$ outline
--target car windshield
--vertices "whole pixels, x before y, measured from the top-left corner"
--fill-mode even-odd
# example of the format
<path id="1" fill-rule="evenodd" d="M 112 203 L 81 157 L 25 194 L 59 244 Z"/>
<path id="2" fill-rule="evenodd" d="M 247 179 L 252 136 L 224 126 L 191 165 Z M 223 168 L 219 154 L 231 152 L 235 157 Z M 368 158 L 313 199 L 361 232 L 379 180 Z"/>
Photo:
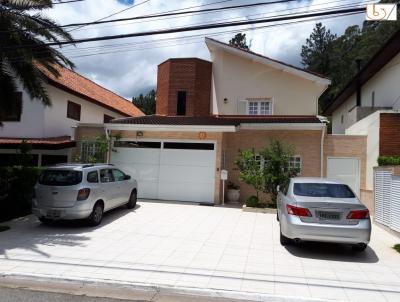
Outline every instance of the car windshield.
<path id="1" fill-rule="evenodd" d="M 294 183 L 294 194 L 300 196 L 320 197 L 341 198 L 354 198 L 355 196 L 354 194 L 347 185 L 343 184 L 319 183 Z"/>
<path id="2" fill-rule="evenodd" d="M 82 180 L 82 172 L 80 171 L 68 170 L 45 170 L 41 175 L 39 178 L 39 183 L 43 185 L 62 186 L 66 186 L 79 184 Z"/>

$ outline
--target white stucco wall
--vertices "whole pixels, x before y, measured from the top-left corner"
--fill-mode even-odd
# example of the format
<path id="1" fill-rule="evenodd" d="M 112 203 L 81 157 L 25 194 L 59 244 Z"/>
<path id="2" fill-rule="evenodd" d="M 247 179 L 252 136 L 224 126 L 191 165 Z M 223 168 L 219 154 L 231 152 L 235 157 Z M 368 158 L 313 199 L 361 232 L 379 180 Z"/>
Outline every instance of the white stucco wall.
<path id="1" fill-rule="evenodd" d="M 354 124 L 345 131 L 346 135 L 367 135 L 367 149 L 366 172 L 366 190 L 373 190 L 373 167 L 378 165 L 377 161 L 379 154 L 379 136 L 380 114 L 380 110 L 374 113 Z"/>
<path id="2" fill-rule="evenodd" d="M 52 106 L 46 107 L 36 100 L 31 100 L 27 94 L 23 91 L 23 105 L 21 118 L 21 122 L 4 122 L 2 127 L 0 127 L 0 137 L 37 138 L 65 136 L 63 135 L 71 136 L 72 132 L 72 127 L 80 123 L 103 123 L 104 114 L 117 118 L 124 116 L 90 102 L 50 85 L 47 85 L 47 91 L 52 101 Z M 79 121 L 67 118 L 67 101 L 69 100 L 81 105 L 81 120 Z"/>
<path id="3" fill-rule="evenodd" d="M 372 94 L 375 93 L 375 107 L 389 107 L 395 109 L 400 109 L 400 54 L 398 54 L 367 82 L 363 86 L 361 90 L 361 106 L 367 107 L 371 107 L 372 103 Z M 335 134 L 341 134 L 345 133 L 345 129 L 352 125 L 348 125 L 348 111 L 356 105 L 356 94 L 354 93 L 351 97 L 344 102 L 338 109 L 336 109 L 332 116 L 332 132 Z M 341 125 L 341 116 L 344 115 L 344 123 Z"/>
<path id="4" fill-rule="evenodd" d="M 226 114 L 241 114 L 238 111 L 238 101 L 248 98 L 273 98 L 273 115 L 317 115 L 317 101 L 319 96 L 325 88 L 325 86 L 317 83 L 283 71 L 272 68 L 264 64 L 232 54 L 220 49 L 216 49 L 211 52 L 211 57 L 213 64 L 213 80 L 212 95 L 213 113 Z M 229 99 L 225 105 L 224 98 Z"/>

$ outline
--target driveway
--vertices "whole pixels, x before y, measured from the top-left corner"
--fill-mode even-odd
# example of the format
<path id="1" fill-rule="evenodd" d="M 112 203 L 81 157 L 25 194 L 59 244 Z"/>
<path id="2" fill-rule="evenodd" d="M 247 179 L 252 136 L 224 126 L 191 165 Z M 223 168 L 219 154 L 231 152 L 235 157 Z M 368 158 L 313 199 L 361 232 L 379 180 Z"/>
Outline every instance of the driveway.
<path id="1" fill-rule="evenodd" d="M 42 225 L 32 215 L 9 223 L 11 230 L 0 233 L 0 274 L 12 274 L 73 279 L 118 281 L 165 286 L 224 290 L 349 301 L 400 301 L 400 255 L 391 248 L 399 239 L 374 225 L 371 244 L 364 253 L 356 253 L 346 246 L 325 244 L 305 244 L 301 247 L 282 247 L 279 243 L 279 227 L 274 215 L 243 212 L 239 209 L 180 204 L 140 201 L 136 210 L 118 209 L 106 215 L 102 225 L 96 228 L 88 228 L 79 223 L 68 223 L 50 227 Z"/>

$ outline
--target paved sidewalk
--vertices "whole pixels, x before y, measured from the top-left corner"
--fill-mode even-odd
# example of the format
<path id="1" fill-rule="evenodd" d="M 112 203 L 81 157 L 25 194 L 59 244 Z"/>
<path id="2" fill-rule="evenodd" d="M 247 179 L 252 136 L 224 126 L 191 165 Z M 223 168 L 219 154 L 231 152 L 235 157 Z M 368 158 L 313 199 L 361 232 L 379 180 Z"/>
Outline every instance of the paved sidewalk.
<path id="1" fill-rule="evenodd" d="M 98 228 L 89 228 L 77 223 L 68 223 L 50 227 L 42 225 L 32 216 L 10 222 L 11 230 L 0 233 L 0 274 L 28 275 L 66 279 L 111 281 L 170 287 L 223 290 L 348 301 L 400 301 L 400 255 L 391 248 L 399 239 L 374 225 L 371 246 L 363 253 L 356 253 L 346 246 L 310 243 L 299 247 L 282 247 L 279 243 L 279 227 L 274 215 L 243 212 L 238 209 L 139 201 L 139 206 L 133 211 L 118 209 L 105 216 L 104 223 Z"/>

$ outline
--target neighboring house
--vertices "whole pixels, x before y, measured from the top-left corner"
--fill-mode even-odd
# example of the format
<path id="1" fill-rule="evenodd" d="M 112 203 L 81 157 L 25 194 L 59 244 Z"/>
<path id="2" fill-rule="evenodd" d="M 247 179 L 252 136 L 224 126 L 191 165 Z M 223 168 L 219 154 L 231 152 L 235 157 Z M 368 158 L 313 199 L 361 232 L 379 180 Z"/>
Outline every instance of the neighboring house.
<path id="1" fill-rule="evenodd" d="M 367 136 L 367 148 L 366 193 L 372 201 L 373 179 L 373 167 L 378 165 L 377 161 L 379 156 L 400 156 L 400 115 L 398 111 L 400 108 L 400 30 L 389 40 L 358 73 L 329 105 L 323 115 L 332 116 L 332 134 L 363 135 Z"/>
<path id="2" fill-rule="evenodd" d="M 71 150 L 76 144 L 73 137 L 73 129 L 79 123 L 103 123 L 115 118 L 139 116 L 144 114 L 129 101 L 87 79 L 73 71 L 66 68 L 58 67 L 61 76 L 57 78 L 41 67 L 44 78 L 46 90 L 52 102 L 51 106 L 45 106 L 39 101 L 31 99 L 23 89 L 18 94 L 18 98 L 13 109 L 6 113 L 3 119 L 3 124 L 0 128 L 0 166 L 10 165 L 19 163 L 20 144 L 24 141 L 34 147 L 31 153 L 32 165 L 47 165 L 71 160 Z"/>
<path id="3" fill-rule="evenodd" d="M 330 83 L 328 79 L 282 62 L 214 40 L 206 37 L 206 43 L 211 55 L 211 62 L 195 58 L 170 59 L 158 65 L 156 115 L 117 119 L 108 124 L 78 127 L 76 138 L 85 137 L 106 131 L 112 137 L 116 137 L 109 153 L 109 160 L 123 168 L 138 181 L 138 195 L 143 198 L 201 202 L 219 204 L 222 196 L 221 170 L 228 169 L 228 180 L 241 185 L 241 201 L 256 193 L 254 189 L 239 180 L 239 172 L 234 162 L 240 150 L 251 149 L 260 150 L 269 144 L 272 138 L 279 139 L 294 146 L 296 150 L 290 164 L 299 168 L 301 176 L 317 176 L 346 174 L 352 176 L 346 180 L 357 191 L 365 185 L 360 180 L 359 171 L 365 172 L 362 149 L 365 139 L 361 137 L 341 137 L 337 139 L 326 135 L 326 126 L 317 115 L 317 100 Z M 348 157 L 354 150 L 349 149 L 350 145 L 358 148 L 355 152 L 360 161 L 341 161 L 341 157 Z M 262 165 L 262 157 L 257 157 Z"/>

